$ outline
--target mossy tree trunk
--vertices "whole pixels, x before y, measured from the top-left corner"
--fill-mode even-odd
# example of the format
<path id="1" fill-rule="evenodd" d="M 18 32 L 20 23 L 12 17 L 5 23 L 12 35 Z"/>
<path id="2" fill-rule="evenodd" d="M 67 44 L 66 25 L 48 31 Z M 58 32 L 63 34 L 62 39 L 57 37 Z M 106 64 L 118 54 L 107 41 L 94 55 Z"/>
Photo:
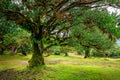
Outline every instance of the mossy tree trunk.
<path id="1" fill-rule="evenodd" d="M 4 49 L 2 48 L 0 48 L 0 55 L 3 55 L 4 51 Z"/>
<path id="2" fill-rule="evenodd" d="M 3 43 L 3 37 L 5 36 L 1 35 L 0 36 L 0 55 L 3 55 L 4 54 L 5 46 Z"/>
<path id="3" fill-rule="evenodd" d="M 18 49 L 16 46 L 12 46 L 11 50 L 11 54 L 13 54 L 13 55 L 17 53 Z"/>
<path id="4" fill-rule="evenodd" d="M 64 56 L 69 56 L 67 52 L 66 53 L 65 51 Z"/>
<path id="5" fill-rule="evenodd" d="M 90 50 L 87 46 L 87 48 L 85 48 L 85 54 L 84 58 L 86 58 L 90 57 Z"/>
<path id="6" fill-rule="evenodd" d="M 29 62 L 29 67 L 32 67 L 41 66 L 45 65 L 44 61 L 43 52 L 43 44 L 41 39 L 38 44 L 38 42 L 34 42 L 33 40 L 33 54 L 31 60 Z"/>

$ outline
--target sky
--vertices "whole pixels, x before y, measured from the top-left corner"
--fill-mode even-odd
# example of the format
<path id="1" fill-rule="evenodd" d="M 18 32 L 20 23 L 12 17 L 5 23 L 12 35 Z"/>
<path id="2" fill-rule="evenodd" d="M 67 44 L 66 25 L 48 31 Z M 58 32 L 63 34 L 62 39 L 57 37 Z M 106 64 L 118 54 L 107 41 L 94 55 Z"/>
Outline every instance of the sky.
<path id="1" fill-rule="evenodd" d="M 119 47 L 120 45 L 120 40 L 117 40 L 116 42 L 118 45 Z"/>
<path id="2" fill-rule="evenodd" d="M 120 9 L 115 8 L 111 7 L 108 7 L 107 10 L 111 13 L 109 14 L 116 13 L 118 15 L 120 15 Z"/>

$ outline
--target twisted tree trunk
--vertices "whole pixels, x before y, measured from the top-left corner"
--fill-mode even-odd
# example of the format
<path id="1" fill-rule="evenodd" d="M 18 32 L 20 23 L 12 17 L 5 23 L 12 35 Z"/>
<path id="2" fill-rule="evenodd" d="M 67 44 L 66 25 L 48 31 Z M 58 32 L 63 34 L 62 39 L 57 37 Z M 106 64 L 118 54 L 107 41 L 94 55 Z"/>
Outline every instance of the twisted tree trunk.
<path id="1" fill-rule="evenodd" d="M 45 65 L 44 61 L 43 52 L 43 44 L 41 39 L 39 45 L 38 42 L 33 42 L 33 54 L 31 60 L 29 62 L 29 67 L 32 67 Z"/>
<path id="2" fill-rule="evenodd" d="M 3 55 L 4 51 L 4 48 L 0 48 L 0 55 Z"/>
<path id="3" fill-rule="evenodd" d="M 85 49 L 85 54 L 84 58 L 90 57 L 90 49 L 88 48 Z"/>

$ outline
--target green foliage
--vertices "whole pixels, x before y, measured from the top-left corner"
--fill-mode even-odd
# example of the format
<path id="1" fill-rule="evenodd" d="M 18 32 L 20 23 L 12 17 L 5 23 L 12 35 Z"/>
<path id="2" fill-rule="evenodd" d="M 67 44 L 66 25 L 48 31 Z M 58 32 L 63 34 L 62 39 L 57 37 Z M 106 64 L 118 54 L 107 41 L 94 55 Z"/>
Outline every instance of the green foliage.
<path id="1" fill-rule="evenodd" d="M 19 45 L 25 41 L 29 40 L 27 41 L 30 42 L 29 35 L 30 37 L 30 34 L 23 30 L 19 28 L 17 28 L 17 30 L 11 33 L 6 34 L 4 37 L 4 44 L 8 45 L 15 42 L 19 44 Z M 25 34 L 27 35 L 24 35 Z"/>
<path id="2" fill-rule="evenodd" d="M 34 35 L 31 35 L 30 38 L 32 42 L 38 43 L 39 40 L 36 39 Z"/>
<path id="3" fill-rule="evenodd" d="M 30 34 L 24 30 L 20 28 L 19 27 L 18 25 L 11 21 L 7 21 L 3 19 L 5 18 L 1 19 L 0 27 L 1 33 L 0 31 L 0 36 L 2 36 L 0 39 L 1 42 L 0 45 L 2 45 L 2 47 L 6 49 L 10 49 L 12 46 L 16 46 L 18 48 L 22 45 L 20 44 L 26 43 L 30 45 L 26 47 L 26 51 L 31 51 L 31 46 L 30 48 L 31 43 L 29 38 Z"/>
<path id="4" fill-rule="evenodd" d="M 112 49 L 108 50 L 108 53 L 110 57 L 115 57 L 116 56 L 117 57 L 118 56 L 119 58 L 120 54 L 120 47 L 119 46 L 115 44 Z"/>
<path id="5" fill-rule="evenodd" d="M 116 36 L 116 30 L 119 30 L 115 27 L 116 25 L 116 20 L 114 15 L 107 14 L 109 13 L 105 11 L 101 11 L 97 9 L 93 10 L 89 10 L 82 12 L 78 11 L 77 10 L 77 14 L 79 12 L 79 15 L 82 15 L 78 17 L 75 15 L 73 16 L 78 19 L 74 25 L 74 27 L 72 27 L 70 36 L 71 34 L 72 39 L 69 41 L 70 45 L 75 46 L 75 47 L 78 51 L 82 51 L 84 48 L 85 47 L 93 48 L 98 50 L 101 51 L 101 50 L 104 51 L 111 48 L 114 42 L 114 39 L 112 42 L 109 38 L 109 34 L 111 34 L 115 36 Z"/>
<path id="6" fill-rule="evenodd" d="M 49 50 L 55 53 L 56 52 L 60 52 L 61 48 L 60 46 L 54 46 L 49 49 Z"/>
<path id="7" fill-rule="evenodd" d="M 2 4 L 4 5 L 0 4 L 5 7 L 6 7 L 6 6 L 10 8 L 11 9 L 15 8 L 15 4 L 11 4 L 11 1 L 7 0 L 4 0 L 0 2 L 4 3 Z"/>
<path id="8" fill-rule="evenodd" d="M 27 43 L 26 43 L 22 44 L 23 45 L 19 48 L 19 52 L 22 52 L 20 53 L 25 52 L 30 53 L 32 50 L 32 45 Z"/>
<path id="9" fill-rule="evenodd" d="M 0 35 L 3 35 L 9 33 L 14 33 L 18 31 L 17 28 L 18 28 L 18 24 L 17 26 L 14 22 L 10 21 L 5 22 L 7 21 L 3 19 L 1 20 L 0 21 Z"/>

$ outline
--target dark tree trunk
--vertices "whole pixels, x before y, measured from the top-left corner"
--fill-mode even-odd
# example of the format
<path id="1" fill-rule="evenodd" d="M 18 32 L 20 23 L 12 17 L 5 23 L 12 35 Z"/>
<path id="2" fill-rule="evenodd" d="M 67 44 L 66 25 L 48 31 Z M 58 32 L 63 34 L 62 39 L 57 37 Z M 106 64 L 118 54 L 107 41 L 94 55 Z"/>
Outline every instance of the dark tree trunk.
<path id="1" fill-rule="evenodd" d="M 84 58 L 86 58 L 90 57 L 90 49 L 88 48 L 85 49 L 85 54 Z"/>
<path id="2" fill-rule="evenodd" d="M 24 51 L 22 51 L 22 55 L 27 56 L 27 53 Z"/>
<path id="3" fill-rule="evenodd" d="M 45 63 L 44 63 L 44 57 L 43 57 L 43 44 L 41 40 L 38 46 L 38 43 L 37 42 L 33 42 L 33 54 L 31 60 L 29 61 L 29 67 L 43 66 L 42 65 L 45 65 Z M 40 46 L 39 46 L 40 45 Z"/>
<path id="4" fill-rule="evenodd" d="M 3 55 L 4 51 L 4 49 L 2 48 L 0 48 L 0 55 Z"/>
<path id="5" fill-rule="evenodd" d="M 106 52 L 105 57 L 109 57 L 109 56 Z"/>
<path id="6" fill-rule="evenodd" d="M 68 56 L 68 53 L 66 52 L 65 51 L 64 56 Z"/>
<path id="7" fill-rule="evenodd" d="M 90 57 L 90 53 L 85 53 L 84 59 L 85 58 L 86 58 Z"/>
<path id="8" fill-rule="evenodd" d="M 13 54 L 13 55 L 17 53 L 18 50 L 16 46 L 12 46 L 11 50 L 11 54 Z"/>
<path id="9" fill-rule="evenodd" d="M 5 50 L 5 45 L 3 43 L 3 37 L 5 36 L 1 35 L 0 36 L 0 55 L 3 55 Z"/>

